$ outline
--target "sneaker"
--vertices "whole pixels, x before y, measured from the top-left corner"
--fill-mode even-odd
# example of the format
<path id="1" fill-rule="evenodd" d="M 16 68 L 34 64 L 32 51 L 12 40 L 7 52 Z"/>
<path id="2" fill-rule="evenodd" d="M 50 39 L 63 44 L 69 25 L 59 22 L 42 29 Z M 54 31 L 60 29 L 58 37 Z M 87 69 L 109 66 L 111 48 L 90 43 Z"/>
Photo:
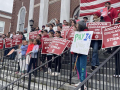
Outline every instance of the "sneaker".
<path id="1" fill-rule="evenodd" d="M 95 68 L 99 67 L 99 65 L 96 65 Z"/>
<path id="2" fill-rule="evenodd" d="M 44 73 L 52 74 L 51 73 L 51 69 L 49 67 L 47 72 Z"/>
<path id="3" fill-rule="evenodd" d="M 80 85 L 81 82 L 78 83 L 73 86 L 78 87 L 76 86 Z"/>
<path id="4" fill-rule="evenodd" d="M 15 72 L 15 74 L 18 74 L 20 72 Z"/>
<path id="5" fill-rule="evenodd" d="M 91 71 L 94 71 L 95 70 L 95 66 L 91 66 Z"/>
<path id="6" fill-rule="evenodd" d="M 54 72 L 50 75 L 55 76 L 57 76 L 61 74 L 57 72 Z"/>

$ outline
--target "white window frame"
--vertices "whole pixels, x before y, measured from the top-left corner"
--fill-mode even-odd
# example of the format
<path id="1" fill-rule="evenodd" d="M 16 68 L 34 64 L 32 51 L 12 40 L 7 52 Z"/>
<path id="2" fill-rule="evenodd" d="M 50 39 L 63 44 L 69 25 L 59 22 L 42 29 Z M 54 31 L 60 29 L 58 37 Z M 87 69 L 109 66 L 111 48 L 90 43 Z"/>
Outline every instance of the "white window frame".
<path id="1" fill-rule="evenodd" d="M 0 32 L 0 33 L 4 34 L 5 25 L 5 21 L 1 21 L 0 19 L 0 22 L 3 22 L 4 23 L 3 32 Z"/>
<path id="2" fill-rule="evenodd" d="M 22 6 L 19 11 L 18 13 L 18 17 L 17 26 L 16 32 L 19 31 L 19 25 L 20 17 L 20 13 L 23 8 L 25 9 L 25 18 L 26 16 L 26 7 L 24 6 Z M 24 22 L 24 27 L 25 25 L 25 20 Z"/>

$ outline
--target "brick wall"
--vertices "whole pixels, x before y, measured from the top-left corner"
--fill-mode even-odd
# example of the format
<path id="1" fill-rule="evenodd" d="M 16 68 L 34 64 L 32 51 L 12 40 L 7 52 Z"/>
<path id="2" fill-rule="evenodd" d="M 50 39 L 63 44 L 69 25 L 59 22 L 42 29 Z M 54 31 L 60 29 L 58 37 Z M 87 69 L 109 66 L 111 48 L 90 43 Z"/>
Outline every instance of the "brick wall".
<path id="1" fill-rule="evenodd" d="M 48 16 L 48 23 L 51 19 L 56 18 L 60 20 L 60 14 L 61 4 L 61 0 L 54 3 L 50 4 L 49 3 Z M 53 0 L 51 0 L 51 1 L 52 1 Z"/>
<path id="2" fill-rule="evenodd" d="M 13 7 L 12 21 L 11 21 L 11 32 L 16 31 L 16 28 L 17 28 L 17 20 L 18 20 L 18 14 L 21 7 L 22 7 L 22 4 L 23 4 L 23 6 L 25 6 L 26 7 L 25 27 L 24 28 L 26 28 L 28 24 L 28 16 L 29 16 L 29 4 L 30 4 L 30 0 L 14 0 L 14 4 L 13 4 L 14 6 Z M 23 2 L 23 3 L 22 3 Z"/>

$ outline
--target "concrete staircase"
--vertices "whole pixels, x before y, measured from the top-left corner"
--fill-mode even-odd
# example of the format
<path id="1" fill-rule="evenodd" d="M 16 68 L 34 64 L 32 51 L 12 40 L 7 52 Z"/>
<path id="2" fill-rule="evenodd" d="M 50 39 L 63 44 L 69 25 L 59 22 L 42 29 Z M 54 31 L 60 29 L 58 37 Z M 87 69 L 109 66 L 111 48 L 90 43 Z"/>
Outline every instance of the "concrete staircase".
<path id="1" fill-rule="evenodd" d="M 72 85 L 69 85 L 70 69 L 70 57 L 67 55 L 65 55 L 64 60 L 62 57 L 62 68 L 59 76 L 51 76 L 51 75 L 46 73 L 43 71 L 37 71 L 37 77 L 31 76 L 31 90 L 73 90 L 75 89 L 74 84 L 79 82 L 78 77 L 77 79 L 76 71 L 72 72 Z M 100 74 L 98 73 L 93 76 L 93 79 L 88 81 L 88 90 L 116 90 L 119 85 L 119 80 L 118 82 L 117 78 L 114 78 L 113 75 L 115 71 L 115 63 L 111 61 L 109 61 L 111 62 L 106 64 L 107 68 L 106 67 L 101 69 L 100 72 Z M 5 66 L 2 68 L 0 68 L 0 87 L 1 87 L 5 86 L 21 77 L 23 75 L 17 74 L 15 74 L 15 72 L 17 69 L 17 62 L 12 60 L 5 59 L 4 62 L 0 62 L 0 67 Z M 6 90 L 27 90 L 28 88 L 28 83 L 29 77 L 23 77 L 20 81 L 14 84 L 14 88 L 13 89 L 12 85 Z M 102 51 L 100 51 L 100 57 L 99 55 L 100 61 L 101 64 L 108 56 L 102 54 Z M 88 60 L 87 71 L 88 75 L 92 74 L 91 73 L 91 69 L 90 71 L 91 65 L 90 67 L 90 63 Z M 103 89 L 103 85 L 105 85 L 104 89 Z M 51 70 L 54 71 L 54 68 Z M 114 67 L 112 70 L 112 66 Z M 74 66 L 73 64 L 72 68 Z M 54 62 L 53 65 L 54 67 Z M 62 84 L 62 87 L 60 87 L 61 86 Z M 61 89 L 56 89 L 59 88 Z M 107 72 L 107 76 L 106 74 Z M 114 89 L 113 88 L 114 86 Z"/>

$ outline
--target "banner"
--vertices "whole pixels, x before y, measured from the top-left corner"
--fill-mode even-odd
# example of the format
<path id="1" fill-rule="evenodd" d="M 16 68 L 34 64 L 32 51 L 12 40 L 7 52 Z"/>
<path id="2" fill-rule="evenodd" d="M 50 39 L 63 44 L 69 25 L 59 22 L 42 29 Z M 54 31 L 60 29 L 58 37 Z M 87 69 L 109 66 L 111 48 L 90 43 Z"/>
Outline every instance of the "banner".
<path id="1" fill-rule="evenodd" d="M 68 32 L 67 36 L 67 40 L 71 40 L 70 41 L 68 45 L 69 49 L 70 48 L 74 37 L 75 32 L 72 26 Z"/>
<path id="2" fill-rule="evenodd" d="M 12 47 L 12 39 L 10 38 L 6 38 L 5 41 L 5 48 L 9 48 Z"/>
<path id="3" fill-rule="evenodd" d="M 68 40 L 61 38 L 59 38 L 55 37 L 52 41 L 52 42 L 48 50 L 49 53 L 57 54 L 58 55 L 62 54 L 62 53 L 68 44 L 70 42 Z"/>
<path id="4" fill-rule="evenodd" d="M 102 40 L 102 28 L 105 27 L 111 26 L 111 23 L 109 22 L 90 22 L 86 24 L 88 25 L 87 26 L 89 30 L 90 31 L 94 31 L 93 35 L 92 40 Z"/>
<path id="5" fill-rule="evenodd" d="M 29 40 L 32 39 L 36 39 L 37 35 L 38 35 L 38 31 L 33 31 L 35 32 L 30 32 L 29 35 Z"/>
<path id="6" fill-rule="evenodd" d="M 53 39 L 54 38 L 43 38 L 42 47 L 42 54 L 48 54 L 49 45 L 50 45 Z"/>
<path id="7" fill-rule="evenodd" d="M 120 24 L 115 25 L 110 27 L 104 28 L 102 30 L 103 33 L 102 38 L 103 36 L 102 44 L 102 48 L 107 48 L 116 46 L 120 45 Z"/>
<path id="8" fill-rule="evenodd" d="M 104 8 L 97 11 L 101 13 L 101 17 L 102 16 L 104 17 L 108 15 L 108 8 L 106 8 L 108 7 Z"/>
<path id="9" fill-rule="evenodd" d="M 13 35 L 12 44 L 12 46 L 21 44 L 22 42 L 22 37 L 24 36 L 20 35 Z"/>
<path id="10" fill-rule="evenodd" d="M 3 49 L 3 43 L 4 45 L 3 41 L 3 40 L 4 39 L 0 38 L 0 49 Z"/>
<path id="11" fill-rule="evenodd" d="M 81 32 L 75 31 L 74 39 L 73 40 L 71 48 L 71 52 L 72 52 L 80 54 L 88 55 L 89 50 L 92 37 L 93 33 L 93 31 L 85 31 Z"/>

